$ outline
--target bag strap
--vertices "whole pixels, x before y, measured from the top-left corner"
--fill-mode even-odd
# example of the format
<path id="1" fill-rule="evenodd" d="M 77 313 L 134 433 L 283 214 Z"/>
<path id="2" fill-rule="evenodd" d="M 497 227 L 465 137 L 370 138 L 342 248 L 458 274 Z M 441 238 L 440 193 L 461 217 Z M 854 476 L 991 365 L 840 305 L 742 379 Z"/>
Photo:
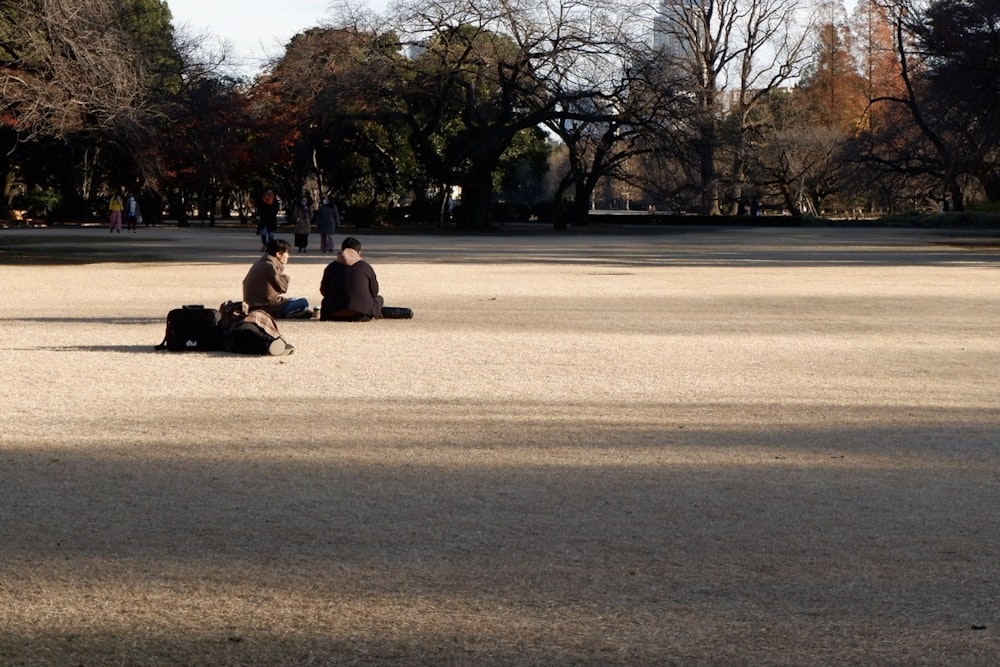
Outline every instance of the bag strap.
<path id="1" fill-rule="evenodd" d="M 169 336 L 170 330 L 170 325 L 169 320 L 166 325 L 165 330 L 164 338 L 158 345 L 154 346 L 154 350 L 163 350 L 167 348 L 167 341 Z"/>

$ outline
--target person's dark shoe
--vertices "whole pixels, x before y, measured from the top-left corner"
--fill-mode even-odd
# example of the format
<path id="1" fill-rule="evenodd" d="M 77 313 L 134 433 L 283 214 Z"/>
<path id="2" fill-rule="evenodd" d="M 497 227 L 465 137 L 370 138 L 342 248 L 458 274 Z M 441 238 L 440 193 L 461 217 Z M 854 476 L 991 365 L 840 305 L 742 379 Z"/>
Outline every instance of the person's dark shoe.
<path id="1" fill-rule="evenodd" d="M 413 318 L 413 313 L 412 309 L 403 307 L 383 307 L 381 311 L 382 318 L 387 319 L 409 319 Z"/>

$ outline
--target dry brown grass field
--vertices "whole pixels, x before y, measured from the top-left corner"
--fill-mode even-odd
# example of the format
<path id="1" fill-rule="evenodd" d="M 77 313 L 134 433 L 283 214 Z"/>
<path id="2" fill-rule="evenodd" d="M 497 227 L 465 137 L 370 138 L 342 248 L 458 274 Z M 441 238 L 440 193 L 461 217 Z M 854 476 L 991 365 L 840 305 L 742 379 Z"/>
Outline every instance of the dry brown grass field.
<path id="1" fill-rule="evenodd" d="M 168 310 L 185 303 L 217 304 L 233 297 L 260 248 L 249 230 L 159 228 L 112 236 L 104 228 L 0 229 L 0 368 L 0 666 L 191 665 L 996 665 L 1000 656 L 1000 255 L 993 237 L 956 231 L 849 229 L 683 229 L 627 235 L 360 236 L 390 305 L 411 306 L 415 319 L 354 324 L 287 320 L 281 327 L 297 351 L 289 358 L 155 352 Z M 318 280 L 329 257 L 313 252 L 291 258 L 292 294 L 319 303 Z"/>

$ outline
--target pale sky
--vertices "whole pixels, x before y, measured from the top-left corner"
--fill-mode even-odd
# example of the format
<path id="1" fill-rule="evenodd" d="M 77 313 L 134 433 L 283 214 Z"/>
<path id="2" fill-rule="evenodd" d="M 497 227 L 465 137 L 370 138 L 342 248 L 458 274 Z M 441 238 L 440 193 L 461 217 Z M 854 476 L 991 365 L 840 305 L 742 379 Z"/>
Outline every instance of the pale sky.
<path id="1" fill-rule="evenodd" d="M 215 36 L 216 42 L 221 39 L 230 43 L 240 74 L 254 74 L 270 58 L 280 56 L 291 37 L 305 29 L 319 25 L 329 16 L 330 0 L 167 0 L 175 28 L 184 28 L 197 35 L 207 32 Z M 374 11 L 383 11 L 389 0 L 355 0 L 355 2 L 366 6 Z M 856 4 L 856 0 L 844 0 L 849 11 Z"/>
<path id="2" fill-rule="evenodd" d="M 175 29 L 184 28 L 188 32 L 198 35 L 207 31 L 219 39 L 229 42 L 244 74 L 254 74 L 266 60 L 281 55 L 291 37 L 305 29 L 319 25 L 328 17 L 329 0 L 167 0 Z M 377 12 L 385 8 L 385 0 L 365 0 L 365 4 Z"/>

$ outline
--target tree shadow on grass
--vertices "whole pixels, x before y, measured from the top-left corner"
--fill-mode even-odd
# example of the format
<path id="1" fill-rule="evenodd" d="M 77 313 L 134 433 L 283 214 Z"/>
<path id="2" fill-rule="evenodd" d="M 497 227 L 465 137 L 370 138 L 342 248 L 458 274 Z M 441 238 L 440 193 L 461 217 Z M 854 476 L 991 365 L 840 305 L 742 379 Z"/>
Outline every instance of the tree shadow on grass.
<path id="1" fill-rule="evenodd" d="M 55 352 L 111 352 L 135 354 L 143 354 L 164 352 L 162 350 L 157 350 L 153 344 L 148 345 L 89 345 L 55 346 L 30 348 L 32 350 L 37 350 Z M 20 348 L 27 352 L 28 348 Z"/>
<path id="2" fill-rule="evenodd" d="M 21 322 L 30 322 L 46 324 L 60 323 L 69 324 L 108 324 L 131 325 L 143 325 L 159 323 L 161 324 L 165 323 L 165 318 L 118 317 L 8 317 L 6 318 L 0 318 L 0 322 L 10 323 Z"/>
<path id="3" fill-rule="evenodd" d="M 1000 265 L 993 232 L 961 232 L 953 230 L 850 230 L 830 228 L 790 229 L 703 227 L 649 229 L 641 234 L 532 235 L 478 236 L 428 236 L 379 235 L 362 237 L 369 259 L 375 263 L 429 263 L 450 264 L 508 262 L 566 265 L 632 267 L 744 266 L 763 267 L 843 266 L 944 266 L 956 264 Z M 99 263 L 176 263 L 251 264 L 261 252 L 257 239 L 223 230 L 164 230 L 145 236 L 43 234 L 0 236 L 0 265 L 72 266 Z M 333 257 L 315 253 L 296 256 L 296 264 L 328 263 Z"/>
<path id="4" fill-rule="evenodd" d="M 325 427 L 292 435 L 286 430 L 292 404 L 260 405 L 226 399 L 194 411 L 144 412 L 106 427 L 130 429 L 135 441 L 106 450 L 102 434 L 89 431 L 82 442 L 34 445 L 9 439 L 2 453 L 0 625 L 0 660 L 18 664 L 638 664 L 991 664 L 967 658 L 993 649 L 996 594 L 997 500 L 995 439 L 998 410 L 928 411 L 917 405 L 840 411 L 816 425 L 808 412 L 772 424 L 732 425 L 755 406 L 649 405 L 640 421 L 593 418 L 595 405 L 539 421 L 530 406 L 476 405 L 475 413 L 423 402 L 391 410 L 361 402 L 339 401 L 336 424 L 379 424 L 374 428 Z M 29 631 L 28 621 L 57 609 L 61 620 Z M 300 408 L 303 414 L 321 414 L 326 398 Z M 284 415 L 283 432 L 275 431 L 274 414 Z"/>
<path id="5" fill-rule="evenodd" d="M 17 351 L 35 351 L 66 352 L 112 352 L 132 354 L 156 354 L 175 355 L 180 353 L 201 355 L 205 357 L 222 358 L 245 358 L 252 355 L 241 354 L 219 350 L 200 350 L 196 352 L 175 351 L 159 348 L 154 344 L 147 345 L 75 345 L 22 348 L 6 348 Z"/>

